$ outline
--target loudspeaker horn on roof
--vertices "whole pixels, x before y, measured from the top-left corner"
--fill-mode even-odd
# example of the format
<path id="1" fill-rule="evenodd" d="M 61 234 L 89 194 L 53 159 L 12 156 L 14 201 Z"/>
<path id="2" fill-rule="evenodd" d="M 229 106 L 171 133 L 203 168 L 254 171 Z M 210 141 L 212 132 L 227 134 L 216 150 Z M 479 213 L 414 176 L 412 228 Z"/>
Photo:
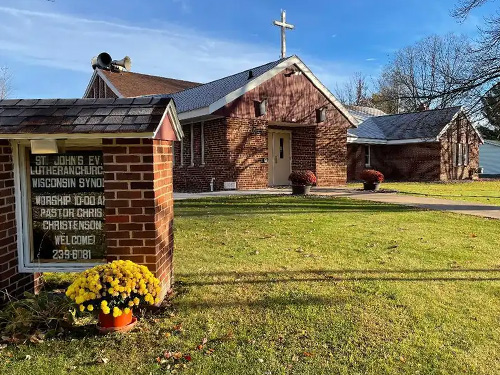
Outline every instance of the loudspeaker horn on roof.
<path id="1" fill-rule="evenodd" d="M 111 55 L 105 52 L 101 52 L 98 56 L 91 58 L 91 64 L 93 69 L 99 68 L 102 69 L 114 71 L 118 71 L 125 70 L 130 71 L 132 66 L 131 57 L 127 56 L 120 60 L 112 60 Z"/>
<path id="2" fill-rule="evenodd" d="M 103 52 L 99 54 L 96 59 L 97 66 L 104 69 L 108 69 L 110 66 L 112 62 L 112 58 L 111 57 L 108 53 L 104 52 Z"/>
<path id="3" fill-rule="evenodd" d="M 132 65 L 131 59 L 129 56 L 125 56 L 123 59 L 119 60 L 113 60 L 111 63 L 111 65 L 118 67 L 120 67 L 125 69 L 128 71 L 132 70 L 131 69 L 131 65 Z"/>

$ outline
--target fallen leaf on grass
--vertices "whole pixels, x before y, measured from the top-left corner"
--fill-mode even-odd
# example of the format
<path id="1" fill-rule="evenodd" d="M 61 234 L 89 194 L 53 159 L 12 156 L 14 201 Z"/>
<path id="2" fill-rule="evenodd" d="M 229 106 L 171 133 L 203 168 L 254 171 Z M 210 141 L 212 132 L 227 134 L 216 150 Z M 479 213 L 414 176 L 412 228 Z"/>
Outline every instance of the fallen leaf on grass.
<path id="1" fill-rule="evenodd" d="M 104 357 L 98 357 L 95 361 L 96 363 L 103 364 L 107 364 L 109 361 L 109 359 Z"/>
<path id="2" fill-rule="evenodd" d="M 208 342 L 208 339 L 205 337 L 204 337 L 201 342 L 202 343 L 197 346 L 197 350 L 202 350 L 207 342 Z"/>
<path id="3" fill-rule="evenodd" d="M 477 236 L 477 234 L 473 233 L 471 233 L 470 236 L 472 238 L 476 238 Z"/>
<path id="4" fill-rule="evenodd" d="M 178 323 L 180 324 L 175 325 L 173 328 L 174 333 L 179 333 L 183 331 L 182 324 L 183 323 Z"/>
<path id="5" fill-rule="evenodd" d="M 36 344 L 44 342 L 43 337 L 45 336 L 36 334 L 31 336 L 30 336 L 29 340 L 31 343 Z"/>
<path id="6" fill-rule="evenodd" d="M 313 357 L 314 355 L 313 353 L 309 352 L 304 352 L 303 355 L 305 357 Z"/>
<path id="7" fill-rule="evenodd" d="M 177 360 L 183 357 L 182 353 L 180 352 L 174 352 L 172 355 L 172 357 L 176 360 Z"/>
<path id="8" fill-rule="evenodd" d="M 209 355 L 214 354 L 212 353 L 216 350 L 211 348 L 205 351 L 205 355 Z"/>

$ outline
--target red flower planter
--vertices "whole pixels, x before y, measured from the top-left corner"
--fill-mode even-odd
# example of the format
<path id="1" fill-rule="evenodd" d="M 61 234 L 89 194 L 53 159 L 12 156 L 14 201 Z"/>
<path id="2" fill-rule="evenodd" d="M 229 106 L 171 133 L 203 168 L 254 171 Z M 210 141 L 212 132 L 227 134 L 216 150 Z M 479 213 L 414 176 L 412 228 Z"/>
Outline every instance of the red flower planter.
<path id="1" fill-rule="evenodd" d="M 128 314 L 122 313 L 123 314 L 115 318 L 112 313 L 105 314 L 100 310 L 98 317 L 99 325 L 99 329 L 101 332 L 126 331 L 130 330 L 135 324 L 137 320 L 133 315 L 132 309 Z"/>

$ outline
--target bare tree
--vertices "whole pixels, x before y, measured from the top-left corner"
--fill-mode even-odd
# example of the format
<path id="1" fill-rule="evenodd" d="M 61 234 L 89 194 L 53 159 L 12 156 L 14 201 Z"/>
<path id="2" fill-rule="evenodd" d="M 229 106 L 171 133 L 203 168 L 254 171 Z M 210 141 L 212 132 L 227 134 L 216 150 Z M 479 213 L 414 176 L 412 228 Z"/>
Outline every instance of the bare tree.
<path id="1" fill-rule="evenodd" d="M 376 82 L 376 89 L 377 91 L 372 94 L 371 100 L 374 108 L 376 108 L 388 114 L 396 114 L 400 112 L 400 90 L 398 82 L 394 78 L 393 74 L 390 70 L 386 68 Z"/>
<path id="2" fill-rule="evenodd" d="M 376 96 L 376 102 L 379 107 L 385 100 L 390 102 L 390 112 L 394 112 L 395 104 L 398 111 L 414 111 L 422 107 L 441 108 L 464 103 L 470 101 L 466 92 L 456 90 L 462 80 L 468 77 L 473 67 L 469 54 L 471 50 L 471 43 L 466 37 L 449 34 L 444 36 L 430 36 L 397 52 L 394 57 L 384 69 L 378 83 L 378 92 Z"/>
<path id="3" fill-rule="evenodd" d="M 0 100 L 7 98 L 11 93 L 12 92 L 12 88 L 11 83 L 12 77 L 7 67 L 0 67 Z"/>
<path id="4" fill-rule="evenodd" d="M 369 87 L 366 76 L 358 72 L 353 75 L 350 79 L 341 86 L 337 85 L 334 91 L 335 91 L 337 97 L 342 103 L 346 105 L 367 106 L 371 106 L 370 99 L 369 91 Z"/>
<path id="5" fill-rule="evenodd" d="M 457 79 L 454 91 L 468 94 L 467 95 L 476 99 L 475 103 L 471 106 L 470 113 L 474 114 L 477 119 L 486 120 L 481 122 L 481 130 L 485 136 L 493 138 L 500 139 L 500 91 L 499 87 L 500 83 L 500 7 L 496 12 L 488 17 L 485 17 L 482 25 L 479 29 L 480 33 L 470 57 L 473 62 L 473 68 L 468 76 Z M 464 21 L 474 9 L 480 7 L 491 0 L 460 0 L 453 12 L 453 16 L 459 20 Z"/>

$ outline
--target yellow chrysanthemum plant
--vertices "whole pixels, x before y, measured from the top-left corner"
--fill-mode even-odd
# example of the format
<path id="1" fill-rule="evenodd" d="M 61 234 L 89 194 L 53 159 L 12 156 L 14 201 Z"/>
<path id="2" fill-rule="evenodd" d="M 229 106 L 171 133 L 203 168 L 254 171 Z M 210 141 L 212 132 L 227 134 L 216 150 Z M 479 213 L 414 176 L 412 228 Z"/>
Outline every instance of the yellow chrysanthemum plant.
<path id="1" fill-rule="evenodd" d="M 141 305 L 153 305 L 160 302 L 159 298 L 161 291 L 160 281 L 150 272 L 146 266 L 140 265 L 128 260 L 117 260 L 110 263 L 97 266 L 82 272 L 74 282 L 67 288 L 66 295 L 75 302 L 80 312 L 88 311 L 97 313 L 110 314 L 115 318 L 125 314 L 129 314 L 132 309 Z"/>

